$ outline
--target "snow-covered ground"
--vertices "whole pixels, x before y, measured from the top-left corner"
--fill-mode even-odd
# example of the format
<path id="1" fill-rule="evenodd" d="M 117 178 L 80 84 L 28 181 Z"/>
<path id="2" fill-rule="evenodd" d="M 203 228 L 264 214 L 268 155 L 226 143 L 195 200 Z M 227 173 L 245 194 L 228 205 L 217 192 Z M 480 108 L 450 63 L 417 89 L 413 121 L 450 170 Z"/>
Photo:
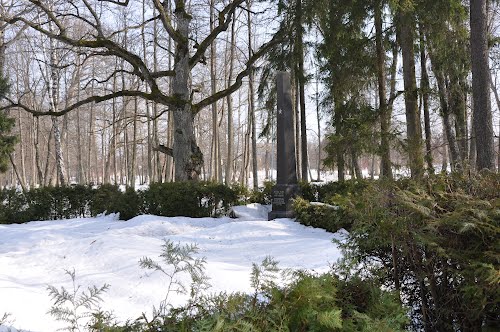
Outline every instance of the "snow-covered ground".
<path id="1" fill-rule="evenodd" d="M 120 221 L 113 215 L 96 218 L 53 221 L 36 221 L 19 225 L 0 225 L 0 320 L 4 312 L 10 314 L 11 325 L 19 330 L 34 331 L 55 331 L 62 326 L 46 313 L 52 304 L 47 291 L 47 285 L 71 288 L 71 280 L 64 270 L 75 270 L 77 283 L 84 288 L 93 285 L 100 286 L 106 283 L 112 285 L 103 297 L 102 309 L 112 311 L 119 321 L 136 318 L 143 312 L 148 313 L 165 298 L 165 276 L 139 268 L 138 260 L 145 256 L 161 261 L 158 257 L 165 239 L 183 244 L 196 243 L 200 249 L 199 255 L 207 258 L 206 271 L 211 280 L 210 293 L 241 291 L 250 292 L 250 274 L 252 263 L 259 263 L 267 256 L 273 256 L 282 268 L 308 269 L 323 272 L 341 256 L 332 239 L 343 235 L 303 226 L 289 219 L 267 220 L 267 207 L 256 204 L 247 206 L 235 207 L 237 219 L 221 218 L 217 219 L 209 218 L 162 217 L 147 215 L 134 218 L 128 221 Z M 181 304 L 184 300 L 182 296 L 172 298 L 172 304 Z M 8 329 L 0 327 L 2 332 Z"/>

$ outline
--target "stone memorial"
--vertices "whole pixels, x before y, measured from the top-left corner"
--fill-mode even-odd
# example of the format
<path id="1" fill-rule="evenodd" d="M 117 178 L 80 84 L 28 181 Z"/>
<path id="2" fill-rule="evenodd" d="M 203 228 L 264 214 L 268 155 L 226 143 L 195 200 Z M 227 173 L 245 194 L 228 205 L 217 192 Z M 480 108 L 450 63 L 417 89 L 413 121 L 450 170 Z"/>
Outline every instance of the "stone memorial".
<path id="1" fill-rule="evenodd" d="M 297 182 L 294 132 L 291 90 L 290 73 L 280 72 L 277 75 L 277 171 L 277 182 L 272 191 L 272 210 L 268 216 L 269 220 L 277 218 L 294 218 L 291 199 L 297 195 L 299 191 L 299 187 Z"/>

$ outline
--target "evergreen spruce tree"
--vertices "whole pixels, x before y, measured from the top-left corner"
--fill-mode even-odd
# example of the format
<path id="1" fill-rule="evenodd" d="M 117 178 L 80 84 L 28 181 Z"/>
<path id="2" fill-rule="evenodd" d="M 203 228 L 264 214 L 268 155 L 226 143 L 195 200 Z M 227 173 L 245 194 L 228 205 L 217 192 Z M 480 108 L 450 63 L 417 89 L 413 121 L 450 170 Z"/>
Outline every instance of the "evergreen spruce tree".
<path id="1" fill-rule="evenodd" d="M 370 4 L 362 1 L 355 1 L 350 3 L 338 2 L 324 2 L 318 3 L 316 8 L 318 25 L 324 41 L 318 47 L 317 54 L 320 60 L 322 79 L 328 90 L 324 103 L 331 106 L 332 122 L 334 133 L 328 137 L 327 156 L 325 163 L 332 165 L 336 164 L 338 171 L 338 181 L 344 181 L 349 158 L 351 159 L 352 167 L 356 173 L 361 173 L 357 164 L 357 155 L 367 150 L 367 146 L 360 143 L 367 137 L 372 135 L 370 126 L 374 121 L 364 94 L 369 83 L 375 76 L 376 71 L 373 51 L 374 45 L 364 28 L 370 9 Z"/>

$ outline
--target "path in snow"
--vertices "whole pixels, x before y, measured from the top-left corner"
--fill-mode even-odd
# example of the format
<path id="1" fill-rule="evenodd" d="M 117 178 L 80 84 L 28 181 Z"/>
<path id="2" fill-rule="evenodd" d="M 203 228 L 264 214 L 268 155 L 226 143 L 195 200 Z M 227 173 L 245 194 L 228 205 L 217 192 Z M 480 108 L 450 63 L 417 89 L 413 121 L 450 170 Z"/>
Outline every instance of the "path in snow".
<path id="1" fill-rule="evenodd" d="M 111 286 L 104 296 L 103 310 L 112 310 L 119 321 L 136 318 L 143 312 L 147 313 L 164 298 L 165 280 L 160 273 L 152 273 L 138 267 L 139 259 L 146 256 L 157 260 L 165 238 L 182 244 L 196 243 L 200 249 L 200 256 L 206 257 L 206 272 L 210 278 L 211 292 L 216 293 L 222 291 L 250 291 L 250 274 L 252 263 L 259 263 L 268 255 L 276 259 L 282 268 L 308 269 L 323 272 L 340 257 L 340 252 L 332 242 L 337 235 L 318 229 L 303 226 L 289 219 L 267 220 L 267 209 L 263 205 L 253 204 L 234 208 L 239 219 L 219 218 L 201 218 L 140 216 L 127 221 L 117 221 L 114 215 L 95 218 L 52 221 L 38 221 L 17 225 L 0 225 L 0 319 L 4 312 L 11 313 L 15 328 L 37 332 L 54 331 L 61 326 L 47 314 L 51 304 L 46 287 L 51 286 L 71 288 L 71 281 L 64 271 L 75 269 L 78 284 L 85 288 L 91 285 L 100 286 L 107 282 Z M 180 304 L 185 300 L 179 296 L 172 299 L 172 304 Z"/>

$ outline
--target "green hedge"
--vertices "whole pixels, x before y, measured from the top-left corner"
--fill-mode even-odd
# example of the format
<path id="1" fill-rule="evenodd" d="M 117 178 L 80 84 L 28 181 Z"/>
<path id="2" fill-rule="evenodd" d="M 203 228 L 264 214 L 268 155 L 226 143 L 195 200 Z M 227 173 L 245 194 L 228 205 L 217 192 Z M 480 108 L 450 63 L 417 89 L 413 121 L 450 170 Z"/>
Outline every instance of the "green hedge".
<path id="1" fill-rule="evenodd" d="M 361 194 L 371 184 L 377 181 L 366 179 L 354 179 L 341 182 L 329 182 L 320 184 L 303 182 L 299 182 L 300 188 L 301 196 L 308 201 L 314 201 L 328 203 L 335 197 L 348 196 L 356 196 Z"/>
<path id="2" fill-rule="evenodd" d="M 219 216 L 227 213 L 232 205 L 237 204 L 240 199 L 238 191 L 224 185 L 208 182 L 170 183 L 152 184 L 149 189 L 142 191 L 136 191 L 131 188 L 127 188 L 123 192 L 117 185 L 105 184 L 95 188 L 83 185 L 75 185 L 63 187 L 46 187 L 36 188 L 23 192 L 13 189 L 0 190 L 0 224 L 22 223 L 35 220 L 49 220 L 88 217 L 93 217 L 102 213 L 119 213 L 121 219 L 127 220 L 141 214 L 153 214 L 161 216 L 179 216 L 198 217 Z"/>
<path id="3" fill-rule="evenodd" d="M 142 212 L 144 213 L 165 216 L 180 216 L 195 217 L 218 216 L 225 214 L 229 211 L 230 207 L 236 204 L 238 200 L 238 196 L 237 191 L 221 184 L 206 182 L 173 182 L 171 183 L 160 183 L 152 184 L 148 190 L 143 193 L 143 205 Z"/>
<path id="4" fill-rule="evenodd" d="M 303 225 L 321 228 L 333 233 L 338 231 L 339 229 L 344 228 L 348 230 L 350 229 L 350 222 L 345 213 L 343 208 L 337 205 L 331 205 L 322 203 L 314 204 L 302 198 L 298 198 L 294 200 L 293 207 L 296 216 L 296 220 Z"/>

